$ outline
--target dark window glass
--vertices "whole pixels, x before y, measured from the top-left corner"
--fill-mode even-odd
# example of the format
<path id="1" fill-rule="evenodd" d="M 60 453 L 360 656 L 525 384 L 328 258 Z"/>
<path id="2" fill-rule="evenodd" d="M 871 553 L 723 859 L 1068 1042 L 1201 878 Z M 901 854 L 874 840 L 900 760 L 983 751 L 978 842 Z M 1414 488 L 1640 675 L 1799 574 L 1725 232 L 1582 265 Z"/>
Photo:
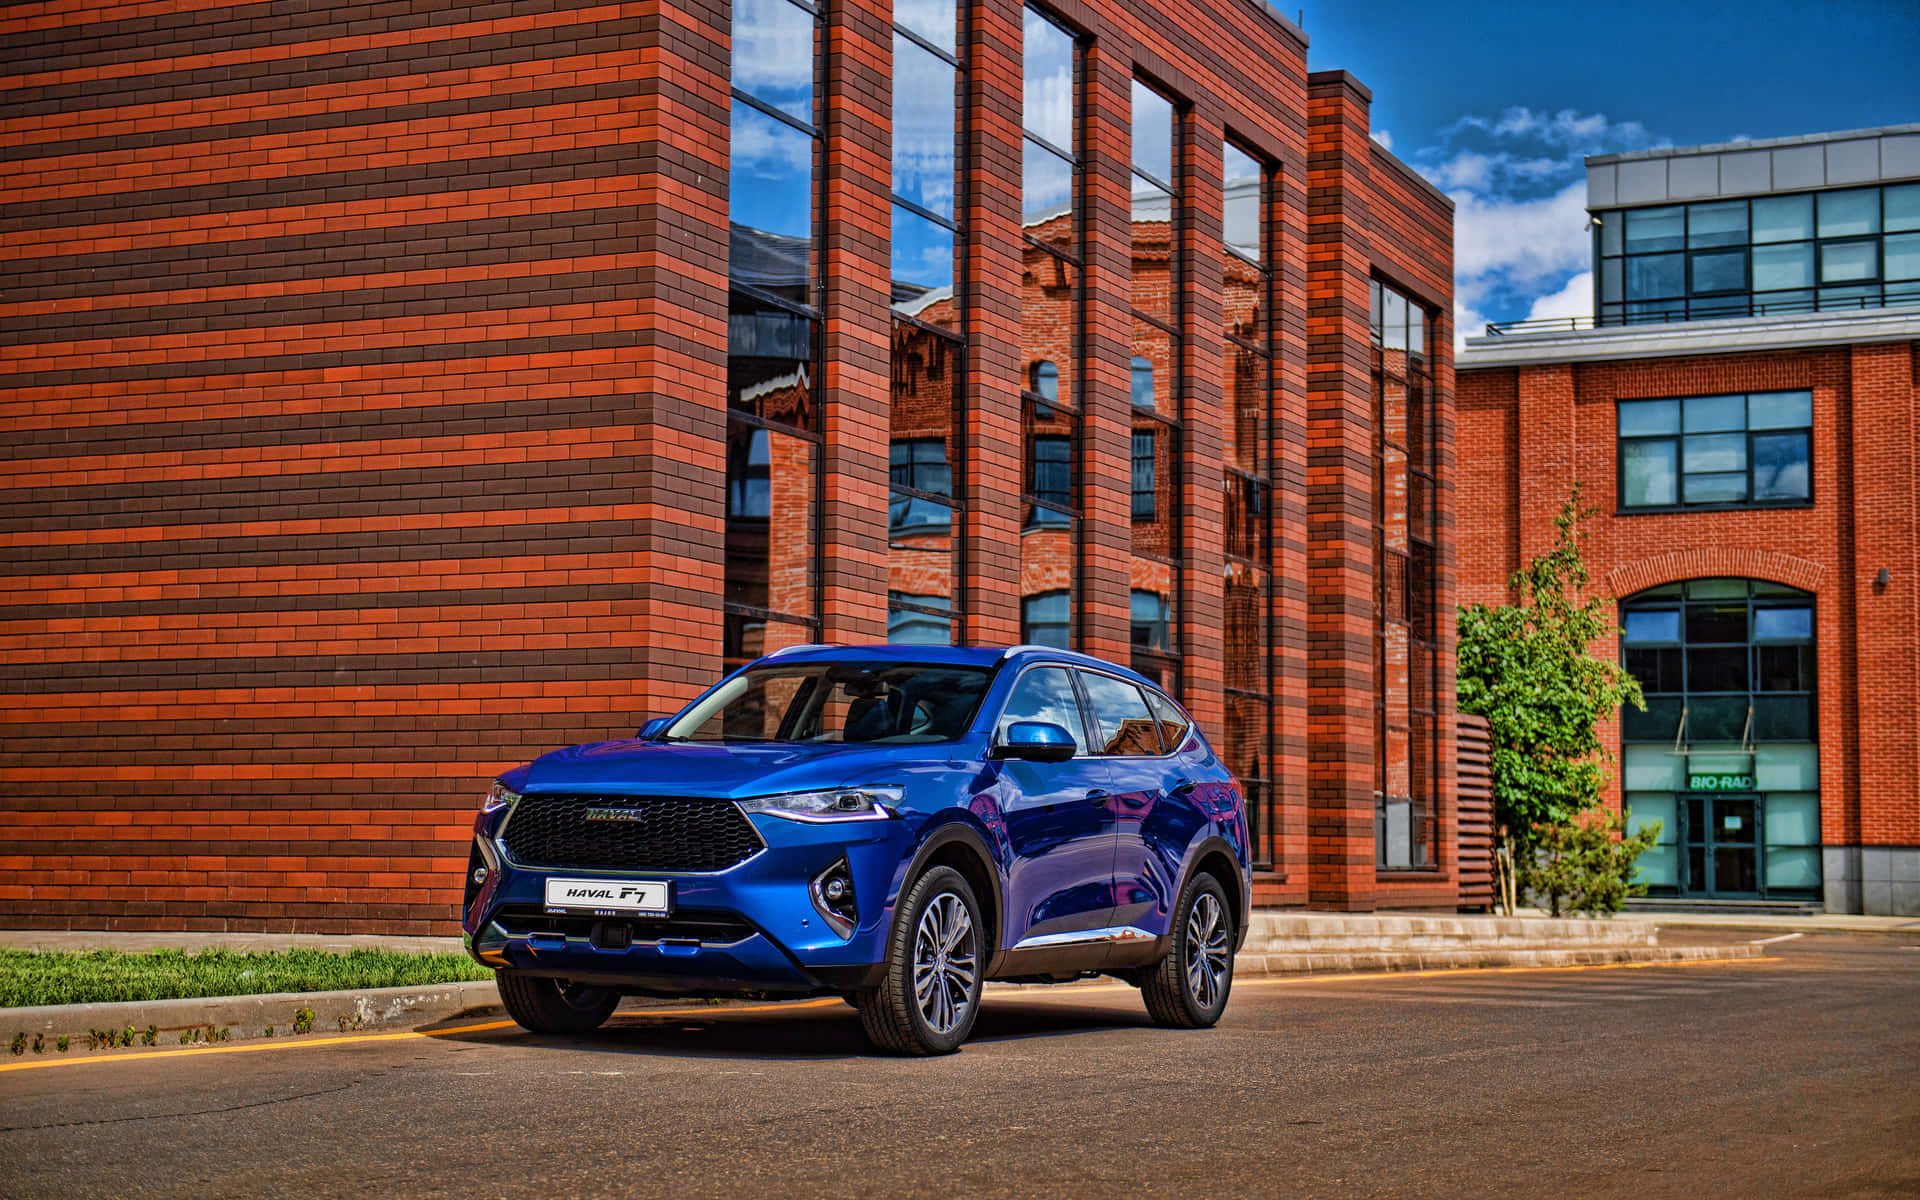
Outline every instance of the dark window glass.
<path id="1" fill-rule="evenodd" d="M 1135 756 L 1159 755 L 1162 751 L 1155 722 L 1137 685 L 1109 676 L 1084 670 L 1080 675 L 1099 730 L 1098 753 L 1106 755 Z"/>
<path id="2" fill-rule="evenodd" d="M 1062 667 L 1037 667 L 1029 670 L 1020 677 L 997 725 L 995 736 L 997 742 L 1004 742 L 1010 727 L 1017 722 L 1045 722 L 1063 727 L 1074 738 L 1078 752 L 1084 754 L 1090 751 L 1090 742 L 1084 725 L 1078 700 L 1068 670 Z"/>
<path id="3" fill-rule="evenodd" d="M 1757 501 L 1804 500 L 1810 498 L 1810 439 L 1807 433 L 1756 435 L 1753 439 L 1753 499 Z"/>
<path id="4" fill-rule="evenodd" d="M 953 508 L 937 501 L 895 490 L 890 492 L 889 505 L 889 536 L 896 541 L 905 536 L 946 531 L 951 527 Z"/>
<path id="5" fill-rule="evenodd" d="M 1070 507 L 1072 499 L 1071 440 L 1067 435 L 1035 435 L 1030 444 L 1031 457 L 1030 478 L 1031 493 L 1037 501 L 1063 509 Z"/>
<path id="6" fill-rule="evenodd" d="M 1131 644 L 1138 649 L 1164 651 L 1169 648 L 1169 605 L 1165 597 L 1153 591 L 1136 589 L 1131 592 Z"/>
<path id="7" fill-rule="evenodd" d="M 1810 665 L 1812 649 L 1811 645 L 1760 645 L 1755 650 L 1757 671 L 1756 690 L 1770 692 L 1792 692 L 1813 690 L 1813 677 Z"/>
<path id="8" fill-rule="evenodd" d="M 1679 692 L 1684 690 L 1684 678 L 1682 666 L 1682 651 L 1677 648 L 1646 648 L 1628 647 L 1625 651 L 1625 665 L 1627 670 L 1641 685 L 1645 692 Z"/>
<path id="9" fill-rule="evenodd" d="M 1134 430 L 1132 437 L 1131 464 L 1131 515 L 1134 520 L 1154 520 L 1156 512 L 1156 430 Z"/>
<path id="10" fill-rule="evenodd" d="M 1059 365 L 1049 359 L 1033 363 L 1030 380 L 1030 388 L 1049 404 L 1057 404 L 1059 400 Z"/>
<path id="11" fill-rule="evenodd" d="M 1064 649 L 1069 647 L 1071 630 L 1070 597 L 1068 591 L 1060 590 L 1026 597 L 1023 601 L 1022 614 L 1022 643 L 1051 646 Z"/>
<path id="12" fill-rule="evenodd" d="M 890 446 L 890 480 L 893 486 L 951 496 L 951 473 L 948 462 L 946 444 L 943 438 L 895 439 Z"/>
<path id="13" fill-rule="evenodd" d="M 1688 644 L 1713 643 L 1746 643 L 1748 639 L 1748 609 L 1745 603 L 1698 603 L 1687 606 L 1685 629 Z"/>
<path id="14" fill-rule="evenodd" d="M 1690 259 L 1691 279 L 1690 290 L 1695 294 L 1743 291 L 1746 287 L 1747 251 L 1743 250 L 1693 254 Z"/>
<path id="15" fill-rule="evenodd" d="M 1749 691 L 1748 668 L 1748 649 L 1743 645 L 1738 647 L 1692 649 L 1687 652 L 1687 689 L 1689 693 L 1744 692 Z"/>
<path id="16" fill-rule="evenodd" d="M 1627 260 L 1627 295 L 1630 300 L 1643 300 L 1684 295 L 1686 255 L 1675 253 L 1634 257 Z"/>
<path id="17" fill-rule="evenodd" d="M 1810 608 L 1789 608 L 1765 607 L 1754 610 L 1754 641 L 1759 642 L 1781 642 L 1810 641 L 1812 637 L 1812 612 Z"/>

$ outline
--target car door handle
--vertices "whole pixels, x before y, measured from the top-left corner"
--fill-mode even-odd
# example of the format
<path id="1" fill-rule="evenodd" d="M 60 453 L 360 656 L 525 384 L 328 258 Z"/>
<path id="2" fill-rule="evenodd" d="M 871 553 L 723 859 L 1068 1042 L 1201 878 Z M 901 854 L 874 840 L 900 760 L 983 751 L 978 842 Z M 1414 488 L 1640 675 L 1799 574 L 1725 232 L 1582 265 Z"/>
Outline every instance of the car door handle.
<path id="1" fill-rule="evenodd" d="M 1183 780 L 1171 789 L 1172 794 L 1178 796 L 1189 796 L 1197 790 L 1198 785 L 1195 781 Z"/>
<path id="2" fill-rule="evenodd" d="M 1091 789 L 1086 793 L 1085 798 L 1089 803 L 1096 805 L 1100 805 L 1109 798 L 1109 794 L 1106 790 L 1100 789 Z"/>

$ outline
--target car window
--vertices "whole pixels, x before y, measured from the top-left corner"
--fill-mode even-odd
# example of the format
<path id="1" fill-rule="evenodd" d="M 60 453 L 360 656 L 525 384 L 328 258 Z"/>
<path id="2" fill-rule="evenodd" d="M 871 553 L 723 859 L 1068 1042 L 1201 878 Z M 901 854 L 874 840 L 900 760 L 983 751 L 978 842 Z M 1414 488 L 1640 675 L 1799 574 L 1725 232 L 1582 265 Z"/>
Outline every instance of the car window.
<path id="1" fill-rule="evenodd" d="M 1159 755 L 1162 750 L 1151 713 L 1139 689 L 1133 684 L 1114 677 L 1092 672 L 1082 672 L 1081 677 L 1091 703 L 1095 720 L 1099 726 L 1098 753 L 1119 756 Z"/>
<path id="2" fill-rule="evenodd" d="M 1168 698 L 1148 689 L 1146 695 L 1158 723 L 1161 740 L 1169 752 L 1179 747 L 1185 740 L 1190 722 Z"/>
<path id="3" fill-rule="evenodd" d="M 1038 667 L 1027 671 L 1016 684 L 996 729 L 995 742 L 1003 742 L 1010 726 L 1016 722 L 1031 721 L 1048 722 L 1065 728 L 1075 739 L 1077 753 L 1088 753 L 1090 745 L 1068 670 L 1060 667 Z"/>
<path id="4" fill-rule="evenodd" d="M 980 668 L 906 662 L 837 660 L 783 665 L 776 660 L 736 675 L 675 720 L 665 732 L 664 739 L 709 742 L 827 742 L 905 744 L 955 740 L 966 731 L 990 681 L 990 671 Z"/>

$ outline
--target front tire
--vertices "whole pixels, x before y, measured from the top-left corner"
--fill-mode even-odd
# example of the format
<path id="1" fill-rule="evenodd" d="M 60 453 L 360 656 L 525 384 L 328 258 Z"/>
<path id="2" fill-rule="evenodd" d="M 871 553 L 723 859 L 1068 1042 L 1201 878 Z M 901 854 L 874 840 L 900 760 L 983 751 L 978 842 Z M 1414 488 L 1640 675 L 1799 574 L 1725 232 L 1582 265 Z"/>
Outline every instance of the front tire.
<path id="1" fill-rule="evenodd" d="M 888 940 L 884 974 L 880 986 L 860 992 L 855 999 L 867 1037 L 878 1049 L 897 1054 L 919 1056 L 952 1053 L 967 1038 L 977 1016 L 984 976 L 984 942 L 979 904 L 964 876 L 944 865 L 926 872 L 908 891 Z"/>
<path id="2" fill-rule="evenodd" d="M 1148 1013 L 1158 1025 L 1177 1028 L 1213 1027 L 1225 1010 L 1231 989 L 1234 952 L 1234 919 L 1221 886 L 1211 874 L 1200 873 L 1189 881 L 1176 908 L 1173 942 L 1163 960 L 1147 970 L 1140 986 Z"/>
<path id="3" fill-rule="evenodd" d="M 621 997 L 618 992 L 557 979 L 527 975 L 509 968 L 496 972 L 496 982 L 504 1007 L 515 1022 L 531 1032 L 546 1034 L 576 1034 L 590 1032 L 601 1027 L 617 1006 Z"/>

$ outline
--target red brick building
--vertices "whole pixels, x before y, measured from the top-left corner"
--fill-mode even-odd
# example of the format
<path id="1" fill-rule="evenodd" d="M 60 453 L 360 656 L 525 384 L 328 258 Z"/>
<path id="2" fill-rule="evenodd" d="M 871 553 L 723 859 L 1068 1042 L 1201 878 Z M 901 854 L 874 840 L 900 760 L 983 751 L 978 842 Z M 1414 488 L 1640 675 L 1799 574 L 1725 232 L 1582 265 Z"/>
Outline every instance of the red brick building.
<path id="1" fill-rule="evenodd" d="M 1597 327 L 1517 328 L 1469 342 L 1459 372 L 1461 600 L 1505 601 L 1507 574 L 1553 538 L 1553 518 L 1576 480 L 1599 510 L 1585 551 L 1598 587 L 1618 600 L 1623 636 L 1612 646 L 1648 693 L 1648 710 L 1624 712 L 1610 802 L 1664 829 L 1642 872 L 1658 902 L 1803 903 L 1837 911 L 1920 916 L 1920 523 L 1920 413 L 1920 125 L 1589 159 L 1589 205 L 1596 217 Z"/>
<path id="2" fill-rule="evenodd" d="M 560 744 L 617 736 L 688 699 L 731 663 L 795 641 L 1053 641 L 1141 667 L 1174 687 L 1253 792 L 1264 904 L 1453 908 L 1457 898 L 1451 722 L 1453 455 L 1450 205 L 1367 137 L 1368 91 L 1342 72 L 1308 74 L 1305 37 L 1265 4 L 855 0 L 656 0 L 604 7 L 563 2 L 136 6 L 99 1 L 0 16 L 0 434 L 7 446 L 0 557 L 0 782 L 0 922 L 18 926 L 452 931 L 472 805 L 495 770 Z"/>

